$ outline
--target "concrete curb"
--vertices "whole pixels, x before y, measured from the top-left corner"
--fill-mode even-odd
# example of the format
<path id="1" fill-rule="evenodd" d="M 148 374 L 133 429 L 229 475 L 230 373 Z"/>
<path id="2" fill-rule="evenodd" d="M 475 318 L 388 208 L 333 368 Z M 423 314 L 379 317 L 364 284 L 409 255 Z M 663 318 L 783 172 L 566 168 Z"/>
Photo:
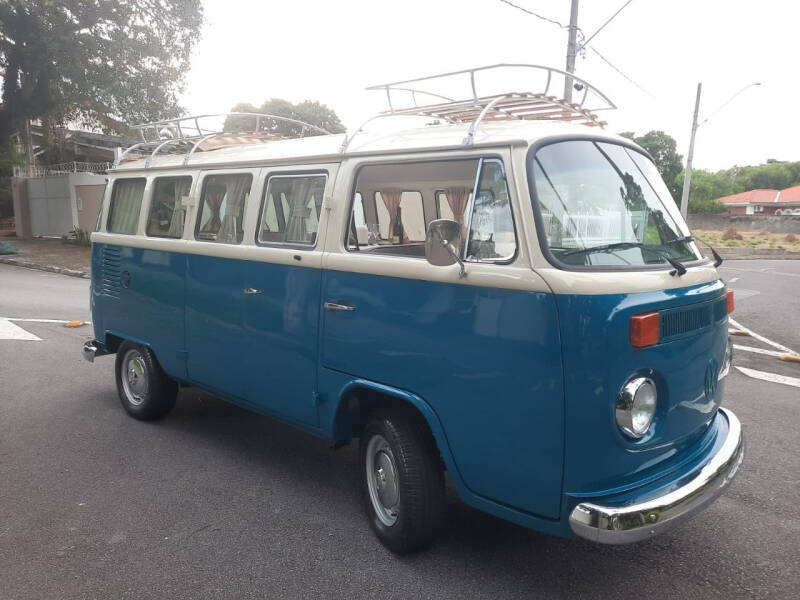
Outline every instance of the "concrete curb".
<path id="1" fill-rule="evenodd" d="M 0 256 L 0 263 L 26 268 L 56 273 L 70 276 L 89 279 L 91 274 L 88 272 L 71 269 L 54 265 L 37 263 L 32 261 L 6 256 Z"/>

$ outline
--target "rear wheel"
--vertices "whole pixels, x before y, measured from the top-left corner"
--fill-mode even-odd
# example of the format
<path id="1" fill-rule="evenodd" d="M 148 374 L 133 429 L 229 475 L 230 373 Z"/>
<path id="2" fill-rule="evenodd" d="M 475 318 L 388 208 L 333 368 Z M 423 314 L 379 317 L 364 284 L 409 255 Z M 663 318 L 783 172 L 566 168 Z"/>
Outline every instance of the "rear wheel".
<path id="1" fill-rule="evenodd" d="M 150 349 L 125 340 L 120 346 L 117 352 L 115 367 L 116 383 L 121 403 L 130 416 L 142 420 L 153 420 L 165 416 L 174 406 L 178 390 L 178 384 L 164 373 Z"/>
<path id="2" fill-rule="evenodd" d="M 434 540 L 442 520 L 444 504 L 444 490 L 443 473 L 436 445 L 426 425 L 421 419 L 394 413 L 374 416 L 364 429 L 360 445 L 362 476 L 362 490 L 366 511 L 372 528 L 382 543 L 393 552 L 400 554 L 422 549 Z"/>

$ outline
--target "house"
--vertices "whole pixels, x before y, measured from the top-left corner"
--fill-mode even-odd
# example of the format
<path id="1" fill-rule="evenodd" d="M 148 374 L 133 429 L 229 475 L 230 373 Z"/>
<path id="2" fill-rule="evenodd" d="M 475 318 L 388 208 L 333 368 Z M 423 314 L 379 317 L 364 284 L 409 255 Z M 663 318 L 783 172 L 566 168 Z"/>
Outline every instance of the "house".
<path id="1" fill-rule="evenodd" d="M 752 190 L 719 198 L 716 201 L 726 206 L 729 215 L 741 215 L 788 216 L 795 215 L 800 216 L 800 186 L 794 186 L 783 190 L 765 189 Z"/>

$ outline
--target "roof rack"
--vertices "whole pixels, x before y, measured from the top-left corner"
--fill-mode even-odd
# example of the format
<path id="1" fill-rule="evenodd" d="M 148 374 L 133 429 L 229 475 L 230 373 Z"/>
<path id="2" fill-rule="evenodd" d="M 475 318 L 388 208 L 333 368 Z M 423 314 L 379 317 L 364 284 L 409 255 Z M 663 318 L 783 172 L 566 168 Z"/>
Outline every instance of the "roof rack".
<path id="1" fill-rule="evenodd" d="M 369 87 L 366 89 L 386 92 L 388 109 L 368 119 L 350 136 L 346 137 L 340 149 L 341 154 L 345 152 L 354 138 L 370 122 L 380 118 L 394 116 L 413 116 L 430 118 L 451 123 L 470 123 L 462 144 L 468 146 L 473 144 L 478 127 L 485 121 L 527 120 L 568 121 L 578 122 L 590 126 L 604 127 L 607 123 L 599 119 L 595 112 L 617 108 L 615 104 L 599 90 L 581 78 L 557 69 L 539 65 L 514 63 L 501 63 Z M 479 95 L 476 75 L 489 72 L 496 76 L 501 69 L 527 70 L 523 81 L 535 84 L 538 77 L 537 91 L 527 91 L 485 95 Z M 579 102 L 571 102 L 548 94 L 555 80 L 571 80 L 575 90 L 582 93 Z M 441 86 L 451 80 L 461 79 L 462 88 L 467 75 L 469 79 L 469 91 L 460 97 L 469 96 L 465 99 L 459 100 L 432 90 L 432 86 Z M 395 102 L 400 94 L 411 100 L 411 106 L 398 107 Z M 439 102 L 428 104 L 418 104 L 418 96 L 435 99 Z"/>
<path id="2" fill-rule="evenodd" d="M 271 114 L 239 112 L 189 116 L 146 123 L 131 126 L 139 131 L 142 141 L 129 147 L 115 160 L 114 167 L 118 166 L 123 161 L 145 159 L 145 168 L 149 168 L 153 157 L 159 154 L 184 154 L 183 166 L 187 166 L 191 157 L 196 151 L 208 151 L 230 146 L 260 143 L 267 141 L 303 137 L 312 131 L 312 135 L 329 134 L 325 129 L 299 120 Z M 227 121 L 231 117 L 236 117 L 238 123 L 247 123 L 252 117 L 253 129 L 243 127 L 237 131 L 224 131 L 224 123 L 220 129 L 204 125 L 210 119 Z M 297 135 L 282 135 L 276 129 L 278 122 L 296 126 Z"/>

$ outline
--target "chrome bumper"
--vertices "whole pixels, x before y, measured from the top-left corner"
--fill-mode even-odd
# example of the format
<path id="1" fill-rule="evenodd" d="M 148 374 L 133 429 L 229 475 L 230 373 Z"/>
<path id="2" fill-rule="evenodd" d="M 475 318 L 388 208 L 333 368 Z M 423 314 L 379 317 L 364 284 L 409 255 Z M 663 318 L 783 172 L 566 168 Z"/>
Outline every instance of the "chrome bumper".
<path id="1" fill-rule="evenodd" d="M 727 419 L 729 426 L 727 437 L 716 454 L 696 473 L 677 483 L 677 487 L 662 496 L 643 502 L 618 506 L 583 503 L 576 506 L 570 514 L 569 520 L 572 531 L 579 536 L 597 542 L 609 544 L 623 544 L 643 540 L 670 528 L 694 515 L 717 498 L 730 483 L 741 465 L 744 455 L 744 441 L 739 420 L 730 410 L 720 408 L 719 412 Z"/>
<path id="2" fill-rule="evenodd" d="M 97 356 L 101 356 L 109 354 L 109 352 L 105 347 L 95 340 L 84 342 L 82 349 L 82 354 L 83 358 L 90 362 L 94 362 L 94 358 Z"/>

